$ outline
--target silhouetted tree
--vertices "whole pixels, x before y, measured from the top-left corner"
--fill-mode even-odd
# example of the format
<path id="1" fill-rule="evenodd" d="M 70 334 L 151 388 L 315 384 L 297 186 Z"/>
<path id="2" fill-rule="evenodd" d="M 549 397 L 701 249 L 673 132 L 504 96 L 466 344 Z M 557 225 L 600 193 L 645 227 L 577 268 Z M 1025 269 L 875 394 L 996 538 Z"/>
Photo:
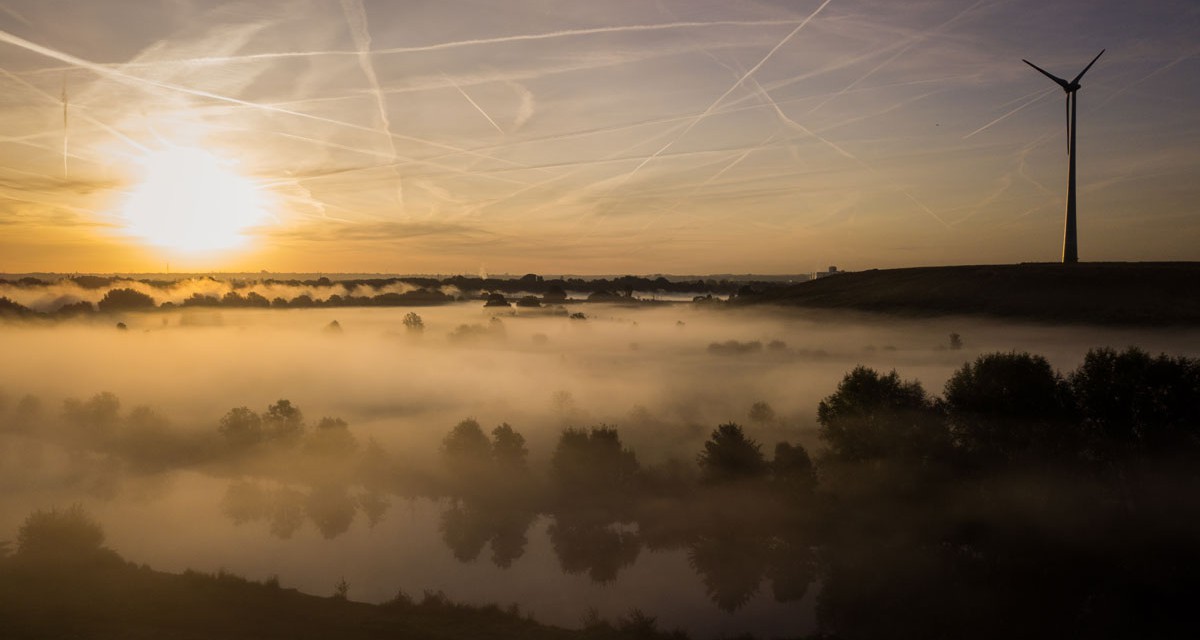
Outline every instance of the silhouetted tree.
<path id="1" fill-rule="evenodd" d="M 816 487 L 817 479 L 813 463 L 805 448 L 800 445 L 792 445 L 786 442 L 781 442 L 776 445 L 773 459 L 770 465 L 771 479 L 772 485 L 781 495 L 793 498 L 798 498 L 811 495 Z"/>
<path id="2" fill-rule="evenodd" d="M 263 296 L 253 291 L 246 293 L 245 299 L 245 303 L 247 307 L 264 308 L 271 306 L 271 302 Z"/>
<path id="3" fill-rule="evenodd" d="M 478 470 L 487 464 L 491 456 L 491 444 L 477 421 L 473 419 L 465 419 L 456 425 L 443 440 L 441 450 L 443 456 L 453 471 Z"/>
<path id="4" fill-rule="evenodd" d="M 510 307 L 511 305 L 503 294 L 498 292 L 496 293 L 492 293 L 487 296 L 487 300 L 484 307 Z"/>
<path id="5" fill-rule="evenodd" d="M 112 392 L 101 392 L 85 402 L 72 398 L 64 401 L 64 418 L 89 445 L 96 445 L 113 436 L 118 426 L 120 403 L 119 399 Z"/>
<path id="6" fill-rule="evenodd" d="M 242 307 L 247 306 L 246 300 L 242 295 L 235 291 L 229 291 L 224 294 L 220 300 L 221 306 L 228 307 Z"/>
<path id="7" fill-rule="evenodd" d="M 6 297 L 0 297 L 0 317 L 11 316 L 21 318 L 36 315 L 34 311 L 23 305 Z"/>
<path id="8" fill-rule="evenodd" d="M 422 317 L 414 312 L 408 312 L 403 319 L 403 324 L 408 332 L 416 334 L 422 333 L 425 327 Z"/>
<path id="9" fill-rule="evenodd" d="M 918 381 L 903 382 L 894 371 L 882 376 L 872 369 L 860 366 L 844 376 L 835 393 L 820 402 L 818 408 L 819 435 L 828 448 L 828 459 L 845 462 L 856 462 L 897 456 L 912 460 L 924 460 L 945 454 L 951 445 L 948 429 Z"/>
<path id="10" fill-rule="evenodd" d="M 639 467 L 635 454 L 630 450 L 623 447 L 616 429 L 602 426 L 592 428 L 588 431 L 570 428 L 563 431 L 551 459 L 551 473 L 553 481 L 562 494 L 579 498 L 613 498 L 631 489 Z"/>
<path id="11" fill-rule="evenodd" d="M 66 318 L 70 317 L 85 316 L 93 314 L 96 310 L 91 302 L 83 300 L 72 302 L 64 304 L 55 311 L 55 316 Z"/>
<path id="12" fill-rule="evenodd" d="M 347 456 L 355 452 L 358 447 L 358 442 L 349 429 L 346 421 L 339 418 L 323 417 L 309 435 L 305 447 L 307 451 L 321 455 L 338 456 Z"/>
<path id="13" fill-rule="evenodd" d="M 219 305 L 220 301 L 216 296 L 212 296 L 198 292 L 196 292 L 182 302 L 180 306 L 189 307 L 215 307 Z"/>
<path id="14" fill-rule="evenodd" d="M 705 442 L 704 449 L 697 457 L 701 472 L 701 480 L 707 483 L 724 483 L 756 479 L 764 477 L 767 471 L 767 464 L 761 452 L 761 445 L 745 436 L 742 427 L 733 422 L 720 425 L 712 433 L 709 440 Z"/>
<path id="15" fill-rule="evenodd" d="M 98 303 L 98 309 L 102 312 L 111 312 L 150 309 L 155 307 L 155 301 L 151 296 L 129 288 L 121 288 L 109 290 Z"/>
<path id="16" fill-rule="evenodd" d="M 1074 454 L 1078 448 L 1077 430 L 1071 414 L 1072 403 L 1069 387 L 1044 358 L 1026 353 L 988 353 L 962 366 L 945 384 L 944 403 L 952 433 L 958 445 L 975 458 L 984 461 L 1010 461 L 1017 457 L 1028 455 Z"/>
<path id="17" fill-rule="evenodd" d="M 492 430 L 492 455 L 501 468 L 510 470 L 525 469 L 528 450 L 525 446 L 525 438 L 507 423 L 503 423 Z"/>
<path id="18" fill-rule="evenodd" d="M 289 400 L 281 399 L 268 407 L 267 411 L 262 416 L 262 427 L 267 438 L 290 444 L 297 442 L 304 432 L 303 415 L 299 408 L 293 405 Z"/>
<path id="19" fill-rule="evenodd" d="M 1193 449 L 1200 445 L 1200 360 L 1183 357 L 1152 356 L 1140 349 L 1131 347 L 1121 352 L 1106 348 L 1090 350 L 1077 370 L 1071 373 L 1069 383 L 1080 408 L 1083 426 L 1094 447 L 1105 457 L 1142 452 L 1166 452 L 1174 448 Z"/>
<path id="20" fill-rule="evenodd" d="M 94 556 L 101 551 L 105 536 L 99 523 L 77 503 L 64 510 L 54 509 L 47 511 L 38 510 L 29 515 L 18 529 L 16 554 L 22 557 L 44 559 L 72 560 Z"/>
<path id="21" fill-rule="evenodd" d="M 226 415 L 221 418 L 217 431 L 232 445 L 239 448 L 256 444 L 262 441 L 264 436 L 261 417 L 255 412 L 246 407 L 239 407 L 230 410 Z"/>
<path id="22" fill-rule="evenodd" d="M 752 406 L 748 414 L 750 419 L 756 423 L 763 424 L 771 422 L 775 420 L 776 416 L 774 409 L 765 401 L 757 401 Z"/>

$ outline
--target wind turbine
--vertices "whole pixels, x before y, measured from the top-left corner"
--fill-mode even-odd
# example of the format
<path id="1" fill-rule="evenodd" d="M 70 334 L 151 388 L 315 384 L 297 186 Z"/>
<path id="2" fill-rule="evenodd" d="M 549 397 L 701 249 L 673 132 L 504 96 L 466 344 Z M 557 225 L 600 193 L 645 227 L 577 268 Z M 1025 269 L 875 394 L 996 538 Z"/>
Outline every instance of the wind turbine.
<path id="1" fill-rule="evenodd" d="M 1024 62 L 1062 87 L 1066 94 L 1066 112 L 1068 135 L 1068 151 L 1069 165 L 1064 244 L 1062 263 L 1078 263 L 1076 220 L 1076 112 L 1077 97 L 1076 92 L 1082 87 L 1078 82 L 1106 50 L 1102 50 L 1082 71 L 1069 82 L 1055 76 L 1026 60 Z"/>

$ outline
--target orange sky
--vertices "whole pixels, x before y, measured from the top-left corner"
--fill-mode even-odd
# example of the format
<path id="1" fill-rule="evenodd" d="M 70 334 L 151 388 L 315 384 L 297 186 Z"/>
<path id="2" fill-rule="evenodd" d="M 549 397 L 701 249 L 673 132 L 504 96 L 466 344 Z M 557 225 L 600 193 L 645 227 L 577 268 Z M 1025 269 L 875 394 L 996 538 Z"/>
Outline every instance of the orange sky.
<path id="1" fill-rule="evenodd" d="M 215 270 L 436 273 L 602 273 L 807 272 L 833 264 L 846 268 L 1057 260 L 1061 251 L 1066 165 L 1062 90 L 1020 62 L 1023 57 L 1069 79 L 1102 48 L 1109 50 L 1088 74 L 1079 95 L 1080 256 L 1082 260 L 1198 260 L 1200 143 L 1200 7 L 1190 0 L 1154 2 L 921 2 L 824 1 L 386 2 L 375 0 L 207 1 L 19 0 L 0 5 L 0 272 Z"/>

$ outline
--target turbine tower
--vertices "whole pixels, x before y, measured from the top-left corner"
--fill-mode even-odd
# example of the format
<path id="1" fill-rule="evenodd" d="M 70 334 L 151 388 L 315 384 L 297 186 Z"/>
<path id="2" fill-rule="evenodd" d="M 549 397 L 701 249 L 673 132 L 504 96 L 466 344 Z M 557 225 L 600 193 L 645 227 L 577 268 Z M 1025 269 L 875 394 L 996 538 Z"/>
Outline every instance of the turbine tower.
<path id="1" fill-rule="evenodd" d="M 1069 82 L 1055 76 L 1026 60 L 1024 62 L 1062 87 L 1066 94 L 1066 113 L 1068 136 L 1068 153 L 1069 163 L 1063 255 L 1062 260 L 1063 264 L 1078 262 L 1076 219 L 1076 112 L 1077 97 L 1076 93 L 1081 87 L 1079 81 L 1104 52 L 1103 49 L 1082 71 Z"/>

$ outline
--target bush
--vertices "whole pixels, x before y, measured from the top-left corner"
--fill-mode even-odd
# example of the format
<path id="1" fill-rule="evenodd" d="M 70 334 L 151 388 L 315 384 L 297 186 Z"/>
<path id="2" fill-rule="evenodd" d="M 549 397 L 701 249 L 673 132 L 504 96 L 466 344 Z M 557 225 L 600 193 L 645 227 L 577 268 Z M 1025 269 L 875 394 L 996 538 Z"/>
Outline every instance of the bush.
<path id="1" fill-rule="evenodd" d="M 48 511 L 38 510 L 29 515 L 19 529 L 17 536 L 17 554 L 24 557 L 37 557 L 76 558 L 95 554 L 101 551 L 105 536 L 99 523 L 77 503 L 64 510 L 52 509 Z"/>

